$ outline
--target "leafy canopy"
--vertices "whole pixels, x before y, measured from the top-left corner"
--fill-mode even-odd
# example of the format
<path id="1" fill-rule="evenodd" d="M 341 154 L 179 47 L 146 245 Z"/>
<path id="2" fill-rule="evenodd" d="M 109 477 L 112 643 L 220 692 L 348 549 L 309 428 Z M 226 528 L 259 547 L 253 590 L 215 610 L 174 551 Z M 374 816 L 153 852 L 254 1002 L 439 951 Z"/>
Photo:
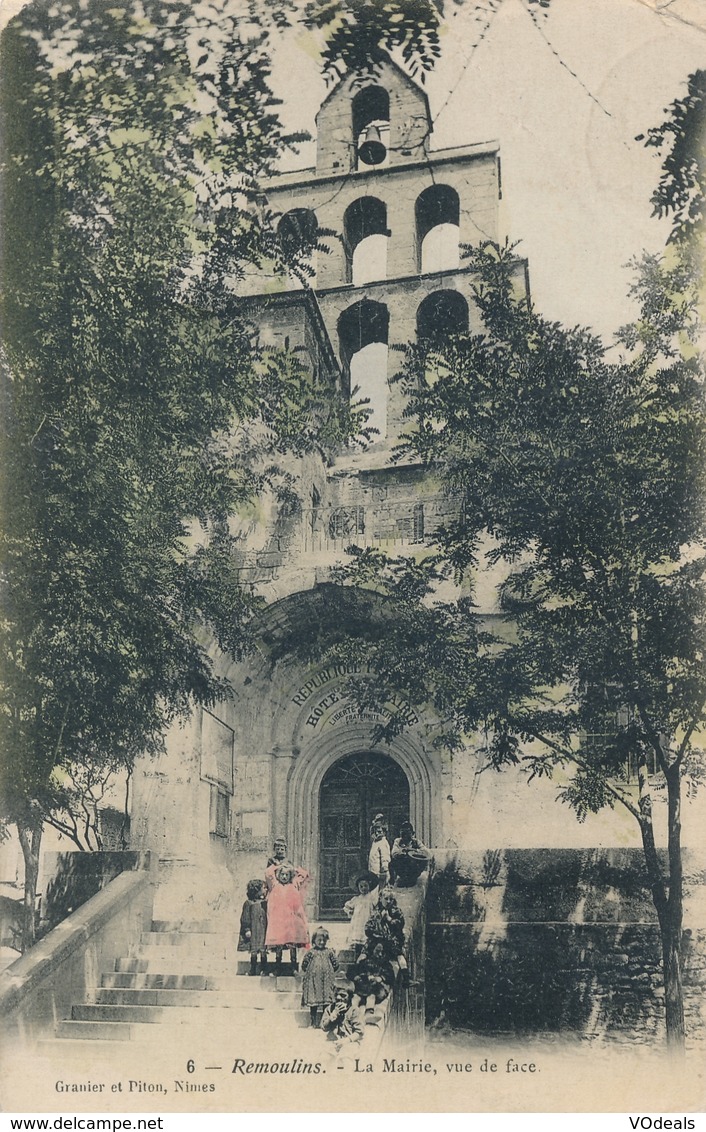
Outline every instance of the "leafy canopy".
<path id="1" fill-rule="evenodd" d="M 365 694 L 384 703 L 393 689 L 415 702 L 431 699 L 446 722 L 446 742 L 485 728 L 490 765 L 521 762 L 531 775 L 551 774 L 558 765 L 573 769 L 574 777 L 563 795 L 580 816 L 620 800 L 639 818 L 634 794 L 624 786 L 627 765 L 653 764 L 666 775 L 693 762 L 692 739 L 705 714 L 706 680 L 704 673 L 704 475 L 706 444 L 702 364 L 697 350 L 696 293 L 687 268 L 647 256 L 640 265 L 636 292 L 642 303 L 642 319 L 623 332 L 624 358 L 610 362 L 601 341 L 581 327 L 568 330 L 537 315 L 523 292 L 522 267 L 511 249 L 488 244 L 470 252 L 483 331 L 409 346 L 400 376 L 409 397 L 410 428 L 404 450 L 436 469 L 459 504 L 458 519 L 438 534 L 438 554 L 425 564 L 358 550 L 342 578 L 401 601 L 401 614 L 381 640 L 365 630 L 351 646 L 380 674 Z M 471 599 L 480 571 L 497 583 L 499 616 L 481 619 Z M 433 594 L 446 561 L 471 595 L 459 601 L 434 601 Z M 405 725 L 398 713 L 387 733 Z"/>
<path id="2" fill-rule="evenodd" d="M 145 2 L 130 5 L 61 1 L 28 6 L 5 31 L 2 101 L 4 195 L 2 293 L 5 387 L 3 568 L 2 773 L 5 815 L 25 822 L 56 805 L 54 768 L 121 760 L 128 766 L 138 750 L 154 748 L 166 724 L 197 700 L 208 703 L 222 693 L 200 635 L 206 626 L 220 646 L 236 654 L 243 646 L 246 623 L 257 603 L 239 583 L 235 542 L 227 518 L 266 484 L 289 490 L 281 453 L 339 435 L 335 409 L 322 405 L 298 356 L 261 350 L 236 295 L 243 273 L 280 256 L 259 186 L 287 144 L 268 85 L 269 63 L 261 30 L 230 5 Z"/>
<path id="3" fill-rule="evenodd" d="M 668 109 L 668 116 L 662 124 L 649 130 L 638 138 L 648 146 L 668 150 L 664 159 L 659 183 L 652 197 L 654 214 L 660 217 L 671 216 L 673 226 L 668 241 L 680 243 L 703 236 L 706 214 L 706 70 L 698 70 L 688 77 L 686 97 L 674 101 Z"/>

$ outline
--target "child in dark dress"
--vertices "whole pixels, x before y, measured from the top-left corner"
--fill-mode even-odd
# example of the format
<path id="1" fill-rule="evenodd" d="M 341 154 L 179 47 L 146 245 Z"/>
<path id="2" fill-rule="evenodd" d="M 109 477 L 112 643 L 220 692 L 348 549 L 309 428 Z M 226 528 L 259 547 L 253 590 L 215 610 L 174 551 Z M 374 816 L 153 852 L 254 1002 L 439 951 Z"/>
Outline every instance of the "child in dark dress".
<path id="1" fill-rule="evenodd" d="M 361 1007 L 365 1007 L 367 1011 L 371 1011 L 388 997 L 395 983 L 395 974 L 391 964 L 386 957 L 384 945 L 379 941 L 371 949 L 370 953 L 362 952 L 357 962 L 349 968 L 347 975 L 352 981 Z"/>
<path id="2" fill-rule="evenodd" d="M 258 958 L 260 962 L 260 971 L 265 975 L 267 966 L 265 945 L 267 921 L 267 908 L 265 898 L 265 882 L 257 878 L 248 882 L 246 890 L 247 898 L 243 905 L 240 921 L 240 942 L 243 948 L 250 950 L 250 969 L 249 974 L 255 976 L 258 972 Z"/>
<path id="3" fill-rule="evenodd" d="M 394 894 L 390 887 L 381 891 L 378 901 L 365 927 L 365 932 L 367 941 L 366 950 L 370 954 L 377 943 L 382 943 L 386 959 L 397 961 L 400 971 L 400 981 L 403 986 L 409 986 L 409 973 L 406 958 L 404 954 L 405 944 L 404 927 L 405 921 Z"/>

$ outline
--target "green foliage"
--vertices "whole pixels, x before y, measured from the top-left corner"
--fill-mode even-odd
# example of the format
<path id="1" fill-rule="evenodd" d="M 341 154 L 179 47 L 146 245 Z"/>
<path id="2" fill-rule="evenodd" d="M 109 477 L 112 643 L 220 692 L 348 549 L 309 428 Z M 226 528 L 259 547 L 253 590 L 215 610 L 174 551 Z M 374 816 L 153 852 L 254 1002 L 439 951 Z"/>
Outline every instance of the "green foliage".
<path id="1" fill-rule="evenodd" d="M 569 330 L 540 318 L 517 285 L 523 270 L 512 249 L 486 245 L 470 252 L 483 331 L 439 343 L 421 342 L 408 349 L 400 378 L 410 403 L 406 451 L 436 468 L 459 503 L 458 519 L 438 533 L 438 549 L 427 561 L 390 559 L 378 551 L 356 551 L 349 569 L 338 578 L 392 597 L 384 637 L 361 637 L 357 659 L 375 668 L 378 704 L 396 690 L 414 703 L 433 702 L 444 721 L 444 737 L 457 747 L 464 735 L 484 732 L 488 767 L 519 764 L 531 778 L 573 773 L 559 795 L 583 821 L 587 814 L 622 801 L 640 819 L 637 796 L 626 780 L 642 768 L 683 768 L 691 759 L 692 737 L 704 715 L 704 477 L 706 437 L 701 359 L 696 349 L 696 273 L 649 256 L 640 266 L 636 292 L 643 308 L 640 320 L 623 331 L 626 357 L 610 362 L 602 343 L 582 327 Z M 502 567 L 497 593 L 505 624 L 493 633 L 483 628 L 471 600 L 433 601 L 432 592 L 444 575 L 446 561 L 471 591 L 480 566 Z"/>
<path id="2" fill-rule="evenodd" d="M 512 249 L 485 246 L 470 253 L 479 281 L 475 292 L 485 333 L 459 338 L 444 350 L 422 344 L 410 352 L 403 378 L 420 429 L 409 436 L 408 449 L 441 466 L 448 483 L 462 499 L 462 517 L 442 534 L 443 550 L 460 569 L 477 560 L 483 531 L 492 535 L 489 564 L 504 561 L 509 568 L 499 592 L 501 606 L 517 626 L 517 642 L 506 650 L 521 689 L 555 689 L 577 730 L 594 731 L 597 688 L 604 719 L 628 708 L 628 716 L 617 724 L 612 747 L 601 747 L 602 773 L 616 769 L 629 751 L 651 746 L 665 766 L 670 756 L 658 737 L 683 735 L 701 716 L 706 689 L 702 667 L 704 591 L 704 460 L 706 441 L 701 362 L 695 347 L 697 292 L 684 263 L 670 269 L 653 257 L 642 262 L 637 290 L 643 317 L 622 336 L 633 352 L 620 363 L 608 363 L 603 345 L 585 329 L 566 330 L 541 318 L 512 286 L 517 271 Z M 514 731 L 536 734 L 546 727 L 563 743 L 558 721 L 534 705 L 513 716 Z M 591 810 L 606 800 L 590 774 L 580 795 Z"/>
<path id="3" fill-rule="evenodd" d="M 304 24 L 321 31 L 323 36 L 322 61 L 324 72 L 332 81 L 349 71 L 369 71 L 390 54 L 399 59 L 415 79 L 423 83 L 441 55 L 442 31 L 454 29 L 451 19 L 444 25 L 448 11 L 463 5 L 466 0 L 399 0 L 308 0 L 304 7 Z M 485 37 L 493 20 L 506 0 L 485 0 L 473 4 L 472 14 L 476 36 L 466 44 L 471 51 Z M 522 0 L 536 26 L 550 7 L 551 0 Z M 273 16 L 282 27 L 291 17 L 291 10 L 278 0 L 265 0 Z"/>
<path id="4" fill-rule="evenodd" d="M 3 247 L 1 306 L 4 332 L 4 482 L 1 761 L 3 816 L 31 827 L 69 802 L 55 768 L 130 765 L 137 751 L 155 749 L 169 720 L 224 693 L 195 628 L 205 626 L 221 647 L 239 654 L 256 601 L 239 585 L 227 517 L 266 484 L 283 489 L 282 453 L 339 436 L 335 413 L 314 398 L 309 375 L 296 355 L 263 353 L 236 295 L 243 272 L 283 256 L 262 206 L 260 183 L 287 144 L 268 85 L 269 65 L 261 30 L 217 3 L 113 5 L 63 1 L 29 5 L 6 29 L 2 41 Z"/>
<path id="5" fill-rule="evenodd" d="M 369 70 L 377 63 L 385 59 L 388 53 L 398 49 L 411 74 L 422 81 L 440 55 L 439 29 L 442 4 L 435 0 L 327 0 L 309 3 L 306 10 L 307 20 L 311 26 L 325 30 L 325 44 L 323 52 L 323 70 L 334 78 L 349 71 Z"/>
<path id="6" fill-rule="evenodd" d="M 459 746 L 464 735 L 485 732 L 488 767 L 520 766 L 530 779 L 562 774 L 558 798 L 570 806 L 579 820 L 619 802 L 637 820 L 661 934 L 668 1043 L 684 1045 L 684 1014 L 681 984 L 682 882 L 680 795 L 683 776 L 692 790 L 700 778 L 700 751 L 694 741 L 706 717 L 705 641 L 706 581 L 705 515 L 706 423 L 697 315 L 699 270 L 693 255 L 671 264 L 650 256 L 641 263 L 635 291 L 641 302 L 640 320 L 621 333 L 625 356 L 614 362 L 594 334 L 546 321 L 535 312 L 521 288 L 522 268 L 511 248 L 487 244 L 469 252 L 483 332 L 410 346 L 400 375 L 412 423 L 404 450 L 434 467 L 458 501 L 458 519 L 437 535 L 441 555 L 471 590 L 481 565 L 503 568 L 495 588 L 506 625 L 481 635 L 469 600 L 441 603 L 413 583 L 423 568 L 415 561 L 369 559 L 362 583 L 406 594 L 397 625 L 368 647 L 379 704 L 401 688 L 412 702 L 431 702 L 444 711 L 445 730 Z M 667 870 L 656 851 L 651 781 L 657 772 L 666 791 Z M 540 1015 L 546 1019 L 549 1006 L 542 993 Z"/>
<path id="7" fill-rule="evenodd" d="M 669 240 L 678 243 L 699 238 L 704 232 L 706 192 L 706 70 L 698 70 L 687 78 L 687 97 L 675 100 L 667 110 L 668 116 L 660 126 L 654 127 L 638 137 L 648 146 L 668 150 L 664 159 L 660 181 L 652 197 L 654 214 L 660 217 L 669 216 L 673 222 Z"/>

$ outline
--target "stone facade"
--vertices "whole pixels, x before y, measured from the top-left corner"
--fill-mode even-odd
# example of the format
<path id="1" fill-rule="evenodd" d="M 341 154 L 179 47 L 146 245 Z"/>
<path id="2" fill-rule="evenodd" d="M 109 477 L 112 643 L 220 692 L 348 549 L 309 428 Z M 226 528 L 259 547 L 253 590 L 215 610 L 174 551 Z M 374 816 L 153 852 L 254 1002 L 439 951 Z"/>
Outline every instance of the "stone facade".
<path id="1" fill-rule="evenodd" d="M 256 652 L 241 660 L 214 654 L 216 665 L 233 696 L 172 732 L 165 756 L 136 773 L 132 812 L 133 846 L 155 850 L 172 885 L 163 891 L 165 918 L 199 918 L 228 897 L 238 905 L 250 876 L 259 876 L 274 837 L 285 835 L 291 856 L 314 876 L 308 895 L 310 916 L 336 916 L 354 873 L 366 864 L 370 817 L 379 808 L 393 821 L 409 816 L 422 840 L 443 860 L 443 853 L 486 852 L 490 846 L 521 850 L 639 846 L 636 826 L 631 816 L 607 810 L 579 824 L 555 801 L 560 781 L 528 784 L 520 773 L 485 771 L 485 739 L 469 735 L 466 750 L 453 756 L 436 742 L 442 723 L 428 706 L 409 709 L 408 726 L 389 746 L 377 741 L 376 730 L 385 717 L 358 709 L 353 694 L 358 673 L 315 654 L 316 626 L 341 622 L 330 573 L 351 543 L 407 554 L 422 553 L 425 540 L 457 513 L 457 504 L 430 471 L 395 458 L 394 447 L 406 424 L 400 385 L 388 385 L 397 355 L 389 348 L 427 334 L 479 325 L 473 299 L 473 274 L 459 258 L 458 245 L 499 238 L 497 145 L 487 143 L 441 152 L 431 149 L 427 97 L 391 63 L 373 75 L 348 77 L 330 93 L 319 113 L 317 167 L 280 176 L 270 185 L 268 201 L 284 239 L 300 240 L 311 261 L 311 285 L 275 274 L 251 278 L 242 301 L 263 342 L 297 351 L 328 396 L 349 398 L 355 379 L 370 377 L 384 426 L 369 445 L 300 458 L 290 464 L 296 502 L 264 497 L 232 518 L 231 529 L 238 537 L 240 578 L 266 600 Z M 476 596 L 481 616 L 496 619 L 495 572 L 479 576 Z M 688 804 L 683 818 L 686 842 L 700 824 Z M 517 267 L 517 288 L 527 287 L 526 266 Z M 359 156 L 367 142 L 376 164 L 366 164 Z M 654 970 L 646 952 L 644 973 L 652 986 Z M 364 264 L 357 254 L 369 242 L 372 257 Z M 365 616 L 363 599 L 346 616 Z M 441 940 L 460 928 L 437 927 Z"/>

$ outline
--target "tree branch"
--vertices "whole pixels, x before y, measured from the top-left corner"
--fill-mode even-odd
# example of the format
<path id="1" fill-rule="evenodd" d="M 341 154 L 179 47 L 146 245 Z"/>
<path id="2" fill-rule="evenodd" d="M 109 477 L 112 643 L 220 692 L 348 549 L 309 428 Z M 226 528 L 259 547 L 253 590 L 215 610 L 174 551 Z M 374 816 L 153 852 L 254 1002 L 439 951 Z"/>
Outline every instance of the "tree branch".
<path id="1" fill-rule="evenodd" d="M 559 754 L 564 759 L 571 762 L 581 769 L 591 772 L 591 765 L 570 749 L 562 746 L 534 728 L 523 726 L 523 730 Z M 639 811 L 631 801 L 619 790 L 615 787 L 604 776 L 604 783 L 606 790 L 630 812 L 639 823 L 641 819 Z"/>

